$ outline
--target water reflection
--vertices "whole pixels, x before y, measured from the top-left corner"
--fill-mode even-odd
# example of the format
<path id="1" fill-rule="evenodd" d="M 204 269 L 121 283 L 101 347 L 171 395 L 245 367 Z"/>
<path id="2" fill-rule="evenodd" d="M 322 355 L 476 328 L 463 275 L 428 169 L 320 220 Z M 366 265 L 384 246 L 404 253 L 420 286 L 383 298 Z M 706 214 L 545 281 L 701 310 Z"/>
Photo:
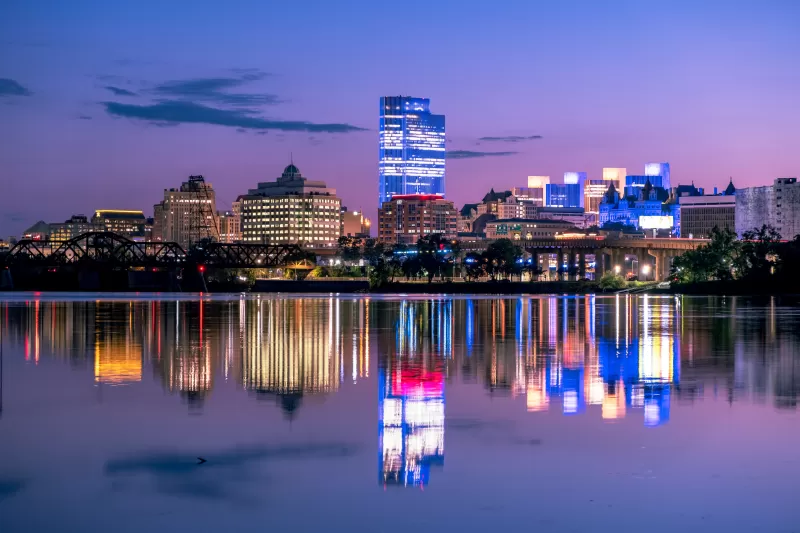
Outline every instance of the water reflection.
<path id="1" fill-rule="evenodd" d="M 381 342 L 381 359 L 379 369 L 379 406 L 379 482 L 384 485 L 424 485 L 428 483 L 431 466 L 444 464 L 445 386 L 446 358 L 452 355 L 452 300 L 437 300 L 422 302 L 402 302 L 394 313 L 382 313 L 381 317 L 389 320 L 390 324 L 380 324 L 381 337 L 394 336 L 394 344 Z"/>
<path id="2" fill-rule="evenodd" d="M 370 366 L 377 367 L 382 482 L 425 483 L 429 466 L 443 460 L 445 383 L 479 383 L 489 395 L 520 398 L 519 407 L 530 412 L 597 417 L 609 422 L 637 416 L 646 427 L 669 422 L 674 401 L 690 403 L 709 395 L 735 401 L 771 402 L 779 408 L 796 408 L 800 393 L 799 318 L 793 307 L 736 298 L 682 298 L 629 296 L 597 297 L 378 299 L 330 296 L 313 298 L 248 298 L 156 300 L 51 300 L 34 296 L 0 303 L 2 330 L 6 354 L 35 367 L 45 361 L 60 360 L 76 370 L 90 372 L 96 387 L 134 386 L 154 378 L 164 389 L 183 398 L 195 412 L 200 412 L 219 382 L 231 383 L 256 399 L 274 401 L 288 417 L 295 416 L 306 398 L 330 394 L 370 379 Z"/>

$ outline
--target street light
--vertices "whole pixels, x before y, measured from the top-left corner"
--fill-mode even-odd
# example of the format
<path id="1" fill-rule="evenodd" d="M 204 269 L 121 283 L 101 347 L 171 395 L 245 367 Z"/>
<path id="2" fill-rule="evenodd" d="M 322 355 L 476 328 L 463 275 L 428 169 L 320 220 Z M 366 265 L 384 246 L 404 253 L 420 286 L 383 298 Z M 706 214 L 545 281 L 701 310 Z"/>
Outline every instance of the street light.
<path id="1" fill-rule="evenodd" d="M 615 274 L 620 274 L 621 270 L 621 266 L 620 265 L 616 265 L 615 264 L 614 269 Z"/>
<path id="2" fill-rule="evenodd" d="M 647 275 L 649 274 L 651 269 L 650 265 L 643 265 L 641 271 L 642 269 L 642 274 L 646 276 Z"/>

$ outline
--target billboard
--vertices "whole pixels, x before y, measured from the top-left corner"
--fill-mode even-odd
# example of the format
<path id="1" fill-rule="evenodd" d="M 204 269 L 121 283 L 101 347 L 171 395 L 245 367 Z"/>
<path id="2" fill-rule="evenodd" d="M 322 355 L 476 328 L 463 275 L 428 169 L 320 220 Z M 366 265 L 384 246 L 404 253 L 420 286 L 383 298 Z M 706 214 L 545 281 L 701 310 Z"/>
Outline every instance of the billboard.
<path id="1" fill-rule="evenodd" d="M 673 226 L 673 216 L 648 216 L 644 215 L 639 217 L 639 227 L 642 229 L 671 229 Z"/>

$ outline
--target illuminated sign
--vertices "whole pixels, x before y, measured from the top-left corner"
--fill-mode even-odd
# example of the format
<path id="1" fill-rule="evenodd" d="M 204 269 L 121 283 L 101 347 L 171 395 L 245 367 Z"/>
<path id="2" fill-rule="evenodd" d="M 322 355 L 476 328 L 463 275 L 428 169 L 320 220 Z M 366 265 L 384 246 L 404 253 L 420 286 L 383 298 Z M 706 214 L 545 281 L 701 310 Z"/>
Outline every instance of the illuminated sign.
<path id="1" fill-rule="evenodd" d="M 642 229 L 671 229 L 673 226 L 673 216 L 639 216 L 639 227 Z"/>

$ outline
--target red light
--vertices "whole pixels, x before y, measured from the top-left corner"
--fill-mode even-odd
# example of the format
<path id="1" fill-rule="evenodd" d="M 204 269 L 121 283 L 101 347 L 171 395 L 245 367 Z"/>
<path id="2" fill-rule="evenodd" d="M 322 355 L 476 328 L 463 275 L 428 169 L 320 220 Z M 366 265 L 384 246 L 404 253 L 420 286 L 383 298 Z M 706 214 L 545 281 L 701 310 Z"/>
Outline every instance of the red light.
<path id="1" fill-rule="evenodd" d="M 201 273 L 205 271 L 205 267 L 204 265 L 200 265 L 198 268 L 199 272 L 201 272 Z"/>

